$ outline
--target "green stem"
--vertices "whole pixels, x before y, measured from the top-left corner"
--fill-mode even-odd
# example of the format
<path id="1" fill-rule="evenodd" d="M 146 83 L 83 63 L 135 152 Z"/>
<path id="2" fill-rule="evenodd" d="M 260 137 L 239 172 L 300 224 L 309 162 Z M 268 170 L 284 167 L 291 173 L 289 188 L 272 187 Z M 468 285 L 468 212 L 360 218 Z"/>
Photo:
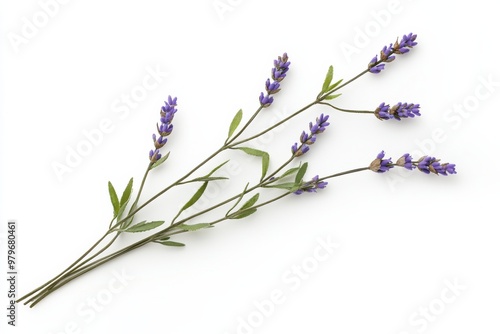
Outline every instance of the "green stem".
<path id="1" fill-rule="evenodd" d="M 362 110 L 357 110 L 345 109 L 337 107 L 329 103 L 324 102 L 320 102 L 317 104 L 325 105 L 342 112 L 355 113 L 359 113 L 374 114 L 374 111 Z"/>

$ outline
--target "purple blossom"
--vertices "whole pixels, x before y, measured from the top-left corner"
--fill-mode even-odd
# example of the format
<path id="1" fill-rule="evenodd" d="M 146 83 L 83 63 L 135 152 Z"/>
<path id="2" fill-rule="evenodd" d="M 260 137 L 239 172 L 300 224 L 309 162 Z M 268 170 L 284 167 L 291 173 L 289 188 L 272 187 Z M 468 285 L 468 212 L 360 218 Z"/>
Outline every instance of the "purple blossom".
<path id="1" fill-rule="evenodd" d="M 382 120 L 388 120 L 394 117 L 389 113 L 389 111 L 390 105 L 386 104 L 383 101 L 377 108 L 374 113 L 376 117 Z"/>
<path id="2" fill-rule="evenodd" d="M 391 107 L 383 102 L 377 108 L 374 113 L 376 117 L 382 120 L 394 119 L 401 120 L 401 118 L 412 118 L 416 116 L 420 116 L 420 105 L 411 103 L 403 103 L 399 102 Z"/>
<path id="3" fill-rule="evenodd" d="M 376 74 L 381 72 L 384 69 L 385 65 L 379 63 L 377 56 L 375 56 L 370 62 L 368 65 L 368 70 L 372 73 Z"/>
<path id="4" fill-rule="evenodd" d="M 442 175 L 446 176 L 449 174 L 456 174 L 455 164 L 445 163 L 441 164 L 439 159 L 429 156 L 424 156 L 418 160 L 417 164 L 417 168 L 421 171 L 427 174 L 433 173 L 437 175 Z"/>
<path id="5" fill-rule="evenodd" d="M 151 135 L 154 142 L 155 150 L 150 150 L 149 154 L 149 158 L 152 164 L 153 163 L 159 160 L 161 156 L 159 149 L 164 146 L 168 142 L 166 137 L 170 135 L 173 130 L 173 125 L 171 123 L 177 110 L 175 107 L 177 106 L 177 97 L 173 98 L 169 95 L 167 101 L 165 101 L 165 105 L 161 107 L 160 114 L 160 124 L 157 123 L 157 129 L 159 136 L 155 134 Z"/>
<path id="6" fill-rule="evenodd" d="M 380 62 L 376 56 L 372 59 L 368 65 L 369 72 L 374 73 L 380 73 L 384 68 L 384 62 L 392 62 L 395 58 L 395 54 L 403 54 L 409 52 L 411 48 L 419 44 L 415 41 L 418 35 L 411 33 L 403 36 L 400 41 L 397 39 L 393 46 L 392 42 L 389 46 L 384 46 L 380 52 Z"/>
<path id="7" fill-rule="evenodd" d="M 313 124 L 311 121 L 309 124 L 310 134 L 303 131 L 300 136 L 300 140 L 301 144 L 300 147 L 297 142 L 292 146 L 291 151 L 292 149 L 292 154 L 296 157 L 300 156 L 304 154 L 309 150 L 309 145 L 316 143 L 317 135 L 325 131 L 326 127 L 331 124 L 328 122 L 329 116 L 322 114 L 316 118 L 316 122 Z"/>
<path id="8" fill-rule="evenodd" d="M 411 155 L 407 153 L 404 154 L 404 155 L 397 160 L 396 165 L 399 166 L 403 167 L 409 170 L 411 170 L 415 168 L 415 167 L 413 164 Z"/>
<path id="9" fill-rule="evenodd" d="M 385 151 L 381 151 L 377 156 L 378 157 L 374 160 L 373 160 L 369 167 L 369 169 L 375 172 L 382 173 L 386 172 L 394 166 L 391 160 L 391 158 L 387 159 L 383 159 L 385 155 Z"/>
<path id="10" fill-rule="evenodd" d="M 310 181 L 306 182 L 297 190 L 294 193 L 298 195 L 302 194 L 304 191 L 307 192 L 316 192 L 318 188 L 319 189 L 324 189 L 328 184 L 328 182 L 323 181 L 319 181 L 319 177 L 320 176 L 316 175 Z"/>
<path id="11" fill-rule="evenodd" d="M 265 88 L 267 93 L 265 96 L 262 91 L 259 97 L 259 101 L 262 108 L 267 108 L 272 104 L 274 100 L 271 95 L 278 93 L 280 90 L 280 83 L 286 76 L 287 71 L 288 73 L 290 62 L 288 61 L 288 57 L 287 53 L 284 53 L 283 56 L 279 56 L 277 60 L 274 60 L 274 67 L 271 72 L 273 81 L 272 83 L 270 79 L 266 80 Z"/>

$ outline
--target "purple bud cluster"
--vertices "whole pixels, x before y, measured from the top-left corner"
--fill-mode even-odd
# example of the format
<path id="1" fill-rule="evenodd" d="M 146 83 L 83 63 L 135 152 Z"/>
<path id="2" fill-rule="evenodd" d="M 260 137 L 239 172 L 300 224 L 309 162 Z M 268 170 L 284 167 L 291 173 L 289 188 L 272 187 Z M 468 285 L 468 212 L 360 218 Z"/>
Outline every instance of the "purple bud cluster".
<path id="1" fill-rule="evenodd" d="M 301 144 L 295 143 L 291 148 L 292 153 L 294 157 L 298 157 L 304 154 L 309 150 L 309 146 L 315 143 L 317 135 L 325 131 L 326 127 L 331 123 L 328 122 L 329 116 L 322 114 L 316 118 L 316 122 L 314 124 L 310 121 L 309 126 L 310 132 L 306 133 L 304 130 L 300 136 L 300 140 Z"/>
<path id="2" fill-rule="evenodd" d="M 316 192 L 318 188 L 319 189 L 324 189 L 328 184 L 328 182 L 323 181 L 319 181 L 319 177 L 317 174 L 313 179 L 307 182 L 306 182 L 297 190 L 294 193 L 298 195 L 302 194 L 304 191 L 307 192 Z"/>
<path id="3" fill-rule="evenodd" d="M 154 144 L 155 149 L 149 151 L 149 158 L 152 164 L 157 161 L 161 158 L 160 148 L 164 146 L 167 142 L 167 136 L 169 136 L 173 130 L 173 126 L 172 121 L 177 110 L 175 107 L 177 106 L 177 98 L 169 96 L 166 102 L 165 100 L 165 105 L 161 107 L 160 114 L 160 124 L 157 123 L 157 129 L 159 136 L 153 133 L 152 137 Z"/>
<path id="4" fill-rule="evenodd" d="M 287 53 L 284 53 L 283 56 L 279 56 L 277 60 L 274 60 L 274 67 L 271 72 L 273 81 L 267 79 L 265 86 L 267 94 L 265 96 L 262 91 L 259 97 L 259 101 L 262 107 L 263 108 L 267 108 L 273 103 L 274 99 L 271 95 L 275 94 L 280 91 L 280 83 L 286 76 L 287 71 L 288 73 L 290 62 L 288 61 L 288 57 Z"/>
<path id="5" fill-rule="evenodd" d="M 376 109 L 374 113 L 377 118 L 381 120 L 385 120 L 394 119 L 401 120 L 401 118 L 412 118 L 416 116 L 420 116 L 420 105 L 411 103 L 403 103 L 399 102 L 391 107 L 391 106 L 382 102 Z"/>
<path id="6" fill-rule="evenodd" d="M 402 37 L 400 42 L 397 38 L 395 43 L 388 46 L 384 46 L 380 53 L 380 60 L 378 59 L 378 55 L 372 58 L 368 65 L 368 70 L 373 74 L 380 73 L 384 69 L 385 65 L 384 63 L 392 62 L 395 58 L 394 54 L 404 54 L 410 51 L 410 49 L 419 44 L 415 41 L 418 35 L 411 33 Z"/>
<path id="7" fill-rule="evenodd" d="M 392 163 L 391 158 L 387 159 L 384 159 L 385 153 L 383 151 L 378 154 L 376 159 L 370 164 L 369 169 L 375 172 L 382 173 L 387 171 L 395 166 L 404 167 L 405 169 L 412 170 L 416 168 L 420 171 L 426 174 L 435 173 L 433 174 L 446 176 L 450 174 L 456 174 L 455 164 L 445 163 L 440 163 L 440 160 L 429 156 L 424 156 L 417 161 L 413 161 L 410 154 L 406 153 L 397 160 L 395 164 Z"/>

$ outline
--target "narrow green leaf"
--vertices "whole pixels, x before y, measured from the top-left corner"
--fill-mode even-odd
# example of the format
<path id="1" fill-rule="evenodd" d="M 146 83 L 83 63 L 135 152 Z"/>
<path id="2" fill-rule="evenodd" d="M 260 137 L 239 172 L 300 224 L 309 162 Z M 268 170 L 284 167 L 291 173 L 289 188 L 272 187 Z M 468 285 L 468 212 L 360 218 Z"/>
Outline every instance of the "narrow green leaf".
<path id="1" fill-rule="evenodd" d="M 288 170 L 285 173 L 284 172 L 280 178 L 283 178 L 289 175 L 296 173 L 299 169 L 301 167 L 295 167 L 293 168 L 292 168 Z"/>
<path id="2" fill-rule="evenodd" d="M 243 191 L 236 202 L 227 212 L 225 216 L 228 217 L 230 212 L 238 205 L 244 196 L 249 185 L 249 183 L 247 183 Z"/>
<path id="3" fill-rule="evenodd" d="M 308 165 L 308 164 L 306 161 L 300 168 L 296 175 L 295 180 L 295 184 L 297 185 L 301 183 L 304 176 L 306 172 Z"/>
<path id="4" fill-rule="evenodd" d="M 130 217 L 122 223 L 121 228 L 123 230 L 130 226 L 133 221 L 134 217 L 135 216 L 132 216 Z M 135 201 L 129 211 L 129 214 L 134 211 L 137 207 L 137 203 Z"/>
<path id="5" fill-rule="evenodd" d="M 330 86 L 328 87 L 327 92 L 331 91 L 332 90 L 338 86 L 343 80 L 344 79 L 341 79 L 339 80 Z"/>
<path id="6" fill-rule="evenodd" d="M 330 66 L 326 75 L 323 85 L 321 93 L 328 91 L 328 88 L 333 78 L 333 66 Z"/>
<path id="7" fill-rule="evenodd" d="M 144 221 L 141 222 L 124 230 L 124 232 L 134 233 L 138 232 L 142 232 L 154 229 L 160 226 L 165 222 L 163 221 L 152 221 L 150 222 Z"/>
<path id="8" fill-rule="evenodd" d="M 293 182 L 285 182 L 287 183 L 274 184 L 266 186 L 264 187 L 267 188 L 274 188 L 290 190 L 296 186 L 297 185 Z"/>
<path id="9" fill-rule="evenodd" d="M 170 239 L 170 237 L 164 237 L 166 238 L 159 239 L 153 242 L 164 242 Z"/>
<path id="10" fill-rule="evenodd" d="M 227 139 L 229 139 L 233 134 L 239 125 L 242 119 L 243 113 L 241 108 L 236 114 L 233 119 L 231 123 L 229 128 L 228 135 Z"/>
<path id="11" fill-rule="evenodd" d="M 115 190 L 111 182 L 109 180 L 108 182 L 108 187 L 109 193 L 113 208 L 113 213 L 114 217 L 117 217 L 120 207 L 120 203 L 119 203 L 117 195 Z"/>
<path id="12" fill-rule="evenodd" d="M 167 153 L 154 163 L 153 164 L 150 168 L 150 170 L 159 166 L 167 160 L 170 154 L 170 152 Z"/>
<path id="13" fill-rule="evenodd" d="M 343 94 L 334 94 L 330 95 L 329 94 L 326 98 L 325 96 L 325 100 L 332 100 L 342 95 Z"/>
<path id="14" fill-rule="evenodd" d="M 265 176 L 269 167 L 270 156 L 267 152 L 247 147 L 239 147 L 235 148 L 241 150 L 250 155 L 261 157 L 262 161 L 262 172 L 261 181 Z"/>
<path id="15" fill-rule="evenodd" d="M 209 223 L 199 223 L 197 224 L 188 225 L 186 224 L 182 224 L 178 226 L 177 227 L 183 230 L 188 231 L 196 231 L 200 229 L 209 228 L 213 226 Z"/>
<path id="16" fill-rule="evenodd" d="M 241 219 L 246 217 L 256 212 L 258 210 L 255 208 L 251 208 L 239 213 L 237 211 L 234 215 L 229 218 L 231 219 Z"/>
<path id="17" fill-rule="evenodd" d="M 129 199 L 132 192 L 133 182 L 133 178 L 131 178 L 124 191 L 122 194 L 120 201 L 120 206 L 122 206 L 127 203 Z"/>
<path id="18" fill-rule="evenodd" d="M 207 181 L 207 182 L 211 181 L 220 180 L 225 180 L 229 178 L 225 177 L 218 177 L 204 176 L 202 177 L 196 178 L 183 183 L 199 182 L 203 182 Z"/>
<path id="19" fill-rule="evenodd" d="M 157 242 L 163 245 L 167 246 L 182 247 L 186 245 L 184 244 L 179 242 L 169 241 L 160 241 L 162 242 Z"/>
<path id="20" fill-rule="evenodd" d="M 240 211 L 242 211 L 251 207 L 258 201 L 259 197 L 259 193 L 257 193 L 245 203 L 243 205 L 239 210 Z"/>
<path id="21" fill-rule="evenodd" d="M 199 200 L 205 191 L 207 187 L 208 183 L 208 181 L 205 181 L 203 184 L 196 192 L 191 198 L 182 208 L 177 216 L 183 211 L 189 208 L 190 207 Z"/>

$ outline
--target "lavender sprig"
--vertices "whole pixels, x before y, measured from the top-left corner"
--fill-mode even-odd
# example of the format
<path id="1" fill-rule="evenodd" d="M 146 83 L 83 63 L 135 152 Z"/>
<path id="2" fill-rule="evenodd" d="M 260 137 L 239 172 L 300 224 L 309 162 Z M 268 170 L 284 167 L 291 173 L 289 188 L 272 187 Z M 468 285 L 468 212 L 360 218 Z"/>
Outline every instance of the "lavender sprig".
<path id="1" fill-rule="evenodd" d="M 323 181 L 319 180 L 319 175 L 315 175 L 310 181 L 303 183 L 303 184 L 298 190 L 294 191 L 294 194 L 299 195 L 305 192 L 309 192 L 309 193 L 313 192 L 317 192 L 317 189 L 324 189 L 328 184 L 328 182 Z"/>
<path id="2" fill-rule="evenodd" d="M 368 65 L 368 71 L 375 74 L 380 73 L 385 67 L 385 63 L 392 62 L 395 58 L 394 54 L 402 55 L 410 51 L 410 49 L 417 45 L 419 43 L 415 42 L 417 35 L 412 33 L 407 34 L 409 35 L 404 35 L 401 39 L 401 41 L 396 40 L 393 46 L 392 42 L 389 46 L 384 46 L 380 52 L 380 60 L 378 59 L 378 55 L 372 58 Z"/>
<path id="3" fill-rule="evenodd" d="M 167 142 L 167 136 L 169 136 L 173 130 L 173 126 L 172 121 L 177 110 L 175 107 L 177 106 L 177 97 L 173 98 L 169 95 L 167 101 L 164 101 L 165 105 L 161 107 L 160 114 L 160 125 L 157 124 L 157 129 L 159 136 L 155 134 L 152 135 L 153 140 L 155 149 L 149 151 L 149 158 L 152 164 L 160 160 L 162 156 L 160 150 Z"/>
<path id="4" fill-rule="evenodd" d="M 274 67 L 271 72 L 273 81 L 272 83 L 268 78 L 265 85 L 267 94 L 265 95 L 262 91 L 259 97 L 259 101 L 262 108 L 267 108 L 273 103 L 274 99 L 271 95 L 278 93 L 280 90 L 280 83 L 286 76 L 287 71 L 288 73 L 290 62 L 288 61 L 288 57 L 287 53 L 284 53 L 283 56 L 279 56 L 277 60 L 274 60 Z"/>
<path id="5" fill-rule="evenodd" d="M 403 103 L 399 102 L 391 107 L 391 106 L 382 102 L 376 109 L 374 113 L 377 118 L 381 120 L 386 120 L 393 119 L 400 120 L 403 118 L 413 118 L 416 116 L 421 116 L 420 111 L 420 104 L 407 103 Z"/>
<path id="6" fill-rule="evenodd" d="M 424 156 L 414 162 L 410 154 L 406 153 L 397 160 L 395 164 L 392 162 L 391 158 L 387 159 L 383 159 L 385 155 L 384 151 L 381 151 L 373 161 L 368 168 L 374 172 L 383 173 L 389 170 L 395 166 L 402 167 L 409 170 L 412 170 L 416 168 L 420 171 L 426 174 L 435 173 L 433 174 L 446 176 L 450 174 L 456 174 L 455 164 L 447 163 L 440 163 L 440 160 L 430 156 Z"/>
<path id="7" fill-rule="evenodd" d="M 316 142 L 317 135 L 324 132 L 326 129 L 326 127 L 331 124 L 328 122 L 329 116 L 322 114 L 316 118 L 316 122 L 314 124 L 310 121 L 309 126 L 310 132 L 306 133 L 304 130 L 300 136 L 301 145 L 298 145 L 298 143 L 293 144 L 291 148 L 292 153 L 294 157 L 298 157 L 304 154 L 309 151 L 309 146 Z"/>

